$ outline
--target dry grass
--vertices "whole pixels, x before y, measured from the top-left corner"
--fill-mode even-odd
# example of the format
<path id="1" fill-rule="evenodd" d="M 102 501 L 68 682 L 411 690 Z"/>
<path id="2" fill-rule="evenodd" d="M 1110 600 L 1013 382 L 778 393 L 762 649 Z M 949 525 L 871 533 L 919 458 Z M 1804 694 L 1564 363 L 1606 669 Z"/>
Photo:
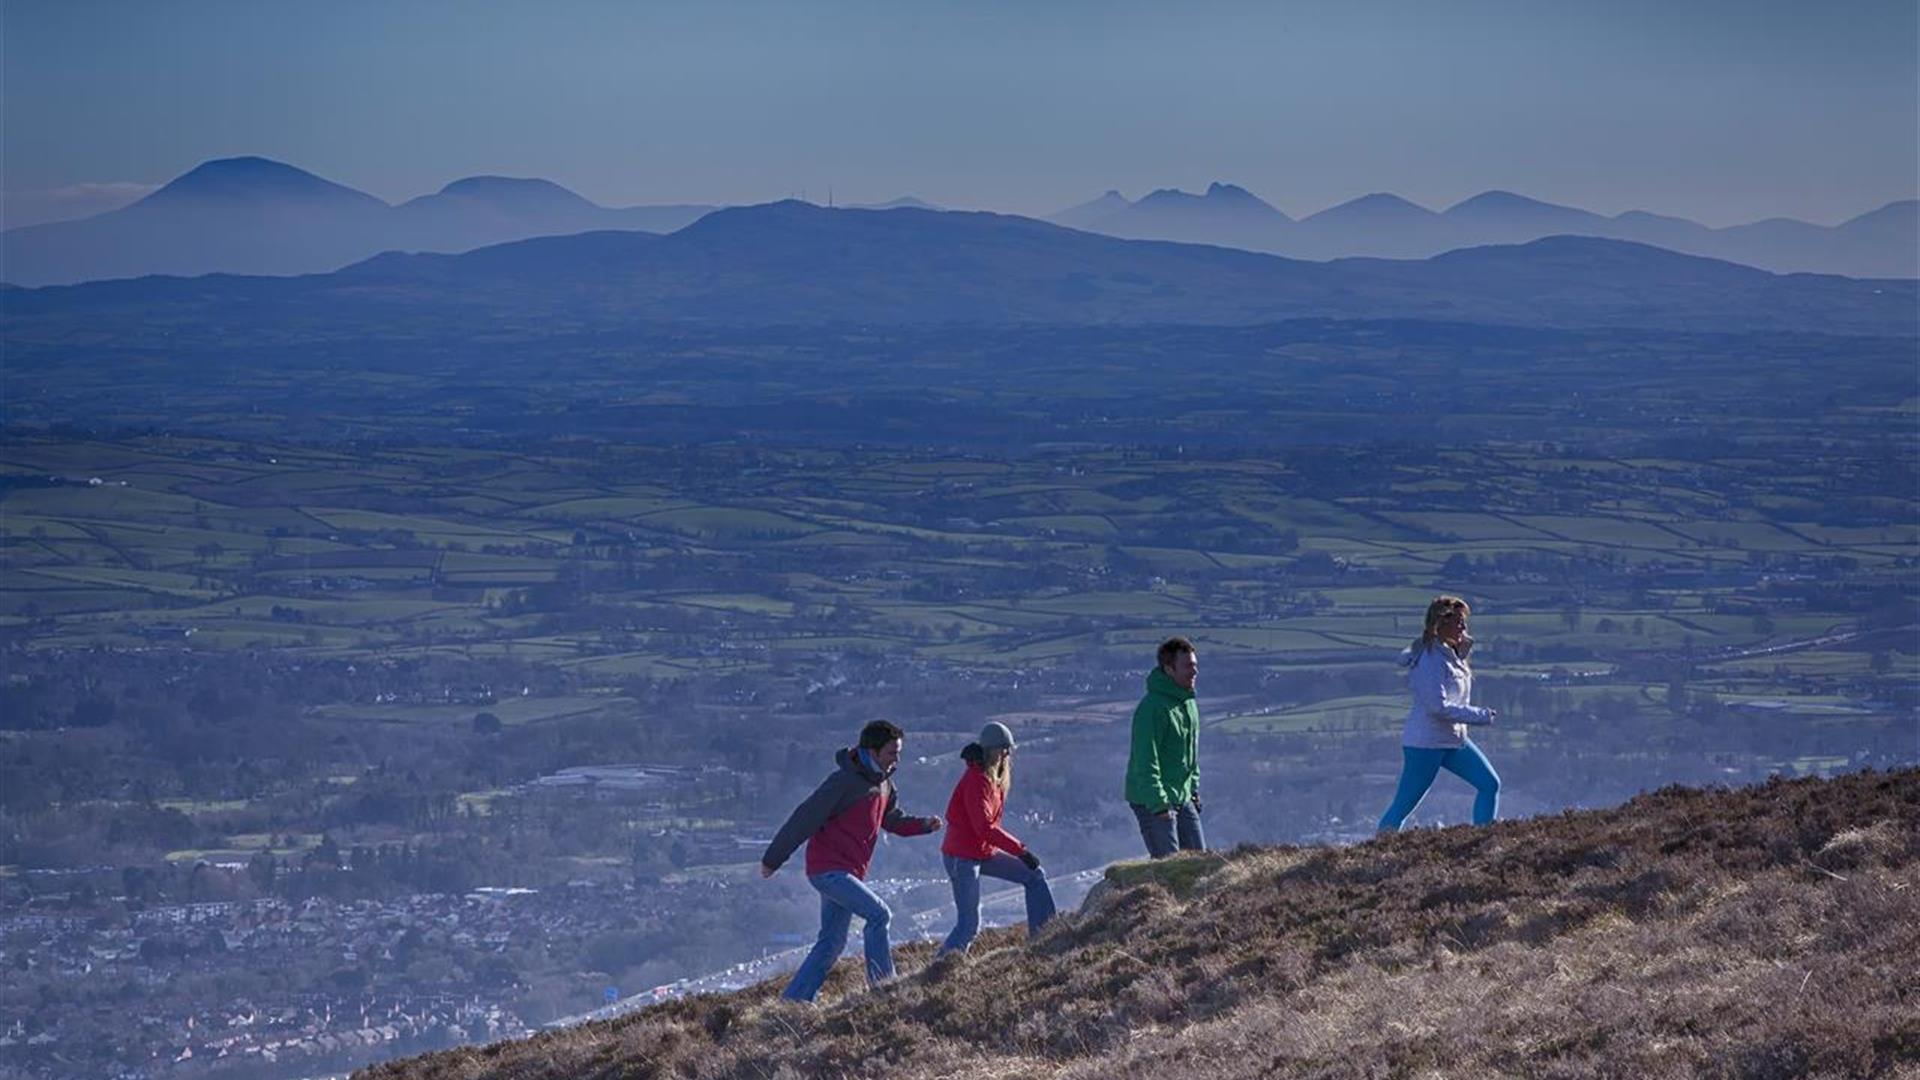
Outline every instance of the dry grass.
<path id="1" fill-rule="evenodd" d="M 1404 834 L 1349 848 L 1254 848 L 1122 867 L 1082 914 L 1060 919 L 1030 946 L 1016 930 L 984 934 L 972 956 L 931 963 L 927 946 L 902 949 L 902 981 L 873 994 L 857 984 L 856 964 L 842 962 L 817 1008 L 777 1001 L 778 984 L 659 1006 L 633 1016 L 509 1044 L 435 1054 L 366 1070 L 365 1080 L 537 1080 L 689 1077 L 1320 1077 L 1868 1077 L 1920 1072 L 1920 770 L 1717 791 L 1663 789 L 1614 810 Z"/>

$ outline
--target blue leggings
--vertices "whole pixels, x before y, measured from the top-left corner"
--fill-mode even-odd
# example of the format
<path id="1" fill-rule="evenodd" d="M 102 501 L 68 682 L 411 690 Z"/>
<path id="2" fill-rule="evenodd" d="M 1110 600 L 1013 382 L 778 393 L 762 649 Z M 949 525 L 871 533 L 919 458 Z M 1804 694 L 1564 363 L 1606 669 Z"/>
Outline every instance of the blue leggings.
<path id="1" fill-rule="evenodd" d="M 1425 796 L 1442 768 L 1460 777 L 1477 790 L 1473 813 L 1474 824 L 1486 824 L 1494 819 L 1498 810 L 1499 777 L 1478 747 L 1468 740 L 1460 747 L 1451 749 L 1403 747 L 1403 768 L 1393 802 L 1377 824 L 1380 832 L 1398 831 Z"/>

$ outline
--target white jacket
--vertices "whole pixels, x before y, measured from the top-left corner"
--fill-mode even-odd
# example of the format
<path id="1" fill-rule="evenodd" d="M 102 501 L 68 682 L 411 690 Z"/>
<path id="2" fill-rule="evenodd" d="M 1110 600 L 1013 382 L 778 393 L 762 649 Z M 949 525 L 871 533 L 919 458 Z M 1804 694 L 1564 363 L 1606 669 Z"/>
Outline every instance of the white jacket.
<path id="1" fill-rule="evenodd" d="M 1491 710 L 1470 704 L 1473 676 L 1467 664 L 1443 641 L 1411 654 L 1408 679 L 1413 701 L 1403 732 L 1403 747 L 1451 749 L 1466 744 L 1466 726 L 1491 724 L 1493 719 Z"/>

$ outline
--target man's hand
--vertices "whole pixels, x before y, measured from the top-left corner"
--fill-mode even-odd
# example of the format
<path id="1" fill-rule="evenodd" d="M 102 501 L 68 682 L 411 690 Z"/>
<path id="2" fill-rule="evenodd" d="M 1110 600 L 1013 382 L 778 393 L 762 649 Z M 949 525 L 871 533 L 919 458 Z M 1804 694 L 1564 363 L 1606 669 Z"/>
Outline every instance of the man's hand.
<path id="1" fill-rule="evenodd" d="M 1201 814 L 1203 810 L 1201 797 L 1197 788 L 1192 794 L 1191 801 L 1195 814 L 1197 815 Z"/>
<path id="2" fill-rule="evenodd" d="M 776 868 L 763 863 L 759 866 L 760 872 L 760 876 L 764 879 L 770 879 L 776 872 Z"/>
<path id="3" fill-rule="evenodd" d="M 928 818 L 928 833 L 939 832 L 943 827 L 944 823 L 942 817 L 935 815 Z"/>
<path id="4" fill-rule="evenodd" d="M 1020 861 L 1026 865 L 1029 870 L 1038 871 L 1041 869 L 1041 861 L 1031 850 L 1027 850 L 1020 853 L 1017 857 Z"/>

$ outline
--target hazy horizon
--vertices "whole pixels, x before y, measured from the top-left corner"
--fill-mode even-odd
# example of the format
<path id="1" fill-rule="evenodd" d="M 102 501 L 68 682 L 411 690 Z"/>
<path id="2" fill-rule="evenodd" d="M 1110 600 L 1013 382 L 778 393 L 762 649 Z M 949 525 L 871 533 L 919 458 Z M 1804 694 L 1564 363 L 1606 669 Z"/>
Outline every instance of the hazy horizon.
<path id="1" fill-rule="evenodd" d="M 0 229 L 83 219 L 129 206 L 164 187 L 163 183 L 115 182 L 86 183 L 63 188 L 0 192 Z M 904 198 L 921 198 L 917 192 L 903 191 L 891 196 L 847 197 L 831 186 L 825 191 L 798 190 L 744 203 L 727 204 L 714 199 L 686 199 L 679 202 L 704 205 L 754 205 L 791 198 L 843 208 L 869 208 Z M 1009 213 L 1043 219 L 1118 189 L 1103 189 L 1067 205 L 1033 211 L 966 202 L 944 203 L 926 199 L 941 209 Z M 1173 188 L 1200 196 L 1214 182 L 1234 184 L 1267 202 L 1279 205 L 1266 194 L 1224 176 L 1188 185 L 1168 184 L 1155 188 L 1118 192 L 1132 203 L 1161 189 Z M 1589 211 L 1592 207 L 1559 203 L 1510 186 L 1497 185 L 1437 204 L 1408 199 L 1430 211 L 1443 212 L 1464 200 L 1492 192 L 1505 192 Z M 1406 195 L 1388 188 L 1380 187 L 1354 193 L 1325 205 L 1293 211 L 1290 216 L 1299 219 L 1374 194 Z M 1895 199 L 1845 212 L 1826 220 L 1797 219 L 1817 225 L 1833 226 L 1901 200 Z M 444 184 L 410 196 L 382 199 L 393 206 L 440 191 Z M 281 162 L 333 182 L 340 182 L 323 171 L 306 168 L 294 162 Z M 1671 213 L 1658 206 L 1638 206 L 1629 209 L 1664 214 Z M 447 184 L 477 176 L 505 176 L 498 172 L 448 178 Z M 1750 224 L 1766 218 L 1727 222 L 1713 227 Z M 552 180 L 546 176 L 529 175 L 508 178 Z M 1785 218 L 1792 215 L 1776 214 L 1767 218 Z M 622 204 L 601 204 L 613 210 Z"/>
<path id="2" fill-rule="evenodd" d="M 94 2 L 10 9 L 4 37 L 4 188 L 11 225 L 105 211 L 212 158 L 264 155 L 399 204 L 471 174 L 549 178 L 602 205 L 762 202 L 789 196 L 870 204 L 909 194 L 945 206 L 1046 215 L 1116 188 L 1134 199 L 1154 189 L 1234 182 L 1297 217 L 1379 190 L 1437 209 L 1492 188 L 1611 215 L 1639 208 L 1723 227 L 1778 216 L 1831 225 L 1916 193 L 1920 106 L 1916 13 L 1910 4 L 1876 3 L 1833 13 L 1781 4 L 1623 5 L 1555 11 L 1491 0 L 1440 11 L 1398 2 L 1353 10 L 1218 4 L 1172 11 L 1140 4 L 899 8 L 857 1 L 810 7 L 581 4 L 554 12 L 522 3 L 292 9 L 213 2 L 178 8 Z"/>

